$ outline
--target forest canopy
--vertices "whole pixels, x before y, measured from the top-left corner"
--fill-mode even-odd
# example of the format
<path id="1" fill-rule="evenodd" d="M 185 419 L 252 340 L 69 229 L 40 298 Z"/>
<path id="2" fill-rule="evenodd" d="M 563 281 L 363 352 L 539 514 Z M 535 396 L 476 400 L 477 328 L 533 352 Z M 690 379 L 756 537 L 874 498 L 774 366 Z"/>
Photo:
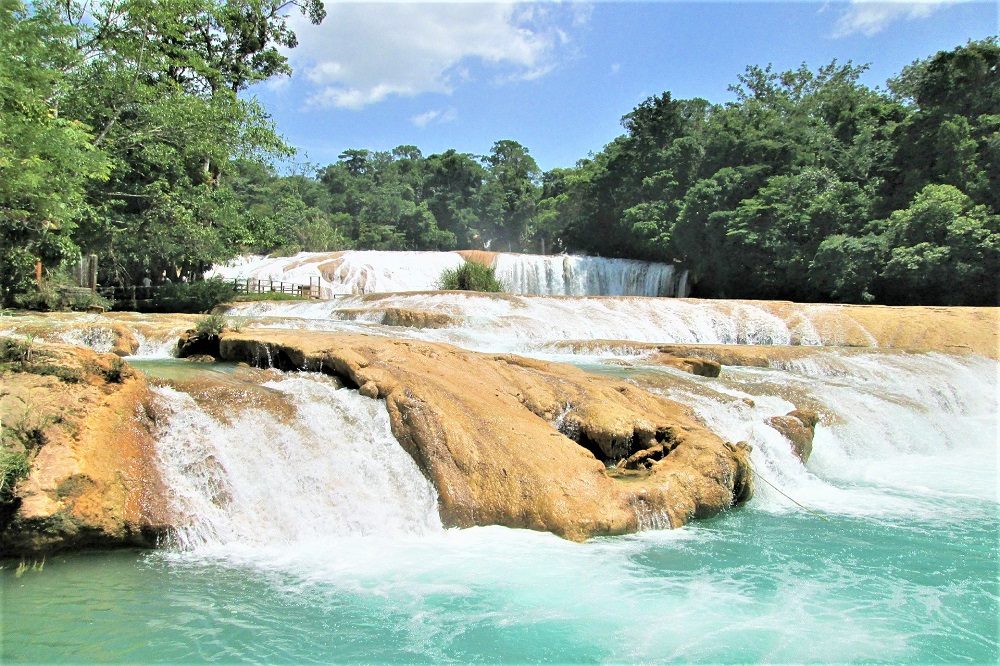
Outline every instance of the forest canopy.
<path id="1" fill-rule="evenodd" d="M 146 274 L 197 272 L 239 254 L 350 249 L 441 250 L 472 248 L 550 253 L 569 252 L 676 262 L 689 270 L 695 296 L 882 303 L 996 304 L 1000 251 L 1000 46 L 995 38 L 975 41 L 910 64 L 882 90 L 860 83 L 866 68 L 849 62 L 782 72 L 754 65 L 737 77 L 727 104 L 655 94 L 623 117 L 623 134 L 573 167 L 541 172 L 528 148 L 511 139 L 497 140 L 485 156 L 451 150 L 427 156 L 410 144 L 387 151 L 348 149 L 331 165 L 287 167 L 293 153 L 247 88 L 290 70 L 283 51 L 297 42 L 287 23 L 289 12 L 300 11 L 315 23 L 324 20 L 322 1 L 115 0 L 86 13 L 74 3 L 0 1 L 0 287 L 6 305 L 32 289 L 36 260 L 52 273 L 81 254 L 98 253 L 102 283 L 138 284 Z"/>

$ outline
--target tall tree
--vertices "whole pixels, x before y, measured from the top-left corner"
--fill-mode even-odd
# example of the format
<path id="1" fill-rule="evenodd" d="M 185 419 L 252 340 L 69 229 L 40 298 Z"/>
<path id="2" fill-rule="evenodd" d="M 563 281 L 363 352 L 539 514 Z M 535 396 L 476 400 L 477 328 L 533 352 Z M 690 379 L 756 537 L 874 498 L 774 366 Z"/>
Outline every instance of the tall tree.
<path id="1" fill-rule="evenodd" d="M 489 154 L 483 159 L 489 172 L 484 188 L 482 203 L 484 220 L 491 225 L 486 231 L 493 248 L 511 250 L 521 248 L 525 232 L 534 216 L 541 172 L 526 148 L 514 140 L 501 140 L 494 143 Z"/>
<path id="2" fill-rule="evenodd" d="M 93 147 L 93 137 L 89 127 L 62 114 L 59 107 L 60 92 L 65 84 L 64 72 L 78 64 L 77 52 L 71 46 L 74 29 L 62 23 L 57 13 L 43 4 L 29 9 L 21 0 L 0 0 L 0 302 L 9 306 L 17 295 L 30 288 L 35 261 L 42 261 L 46 268 L 53 268 L 77 251 L 72 236 L 77 219 L 86 211 L 85 191 L 88 183 L 104 181 L 108 174 L 108 161 Z"/>

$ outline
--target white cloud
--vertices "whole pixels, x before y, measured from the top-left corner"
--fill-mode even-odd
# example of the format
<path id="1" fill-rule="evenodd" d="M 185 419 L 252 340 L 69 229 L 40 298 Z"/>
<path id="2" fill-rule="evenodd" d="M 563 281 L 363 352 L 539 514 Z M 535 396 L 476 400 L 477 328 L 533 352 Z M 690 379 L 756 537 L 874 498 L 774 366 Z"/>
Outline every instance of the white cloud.
<path id="1" fill-rule="evenodd" d="M 859 33 L 869 37 L 882 31 L 895 21 L 926 18 L 938 10 L 948 5 L 954 4 L 962 0 L 851 0 L 850 5 L 838 20 L 833 33 L 833 37 L 843 37 Z"/>
<path id="2" fill-rule="evenodd" d="M 306 100 L 309 106 L 359 109 L 394 96 L 413 96 L 425 93 L 449 93 L 471 77 L 470 64 L 476 61 L 487 64 L 494 72 L 496 81 L 534 80 L 555 69 L 572 36 L 566 31 L 587 21 L 588 13 L 574 3 L 538 5 L 510 1 L 498 3 L 327 3 L 327 19 L 318 27 L 297 16 L 290 20 L 299 40 L 299 46 L 288 53 L 297 76 L 313 87 Z"/>
<path id="3" fill-rule="evenodd" d="M 448 109 L 428 110 L 428 111 L 417 115 L 411 118 L 411 122 L 416 126 L 422 128 L 430 124 L 442 124 L 450 122 L 457 118 L 457 111 L 453 108 L 446 108 Z"/>

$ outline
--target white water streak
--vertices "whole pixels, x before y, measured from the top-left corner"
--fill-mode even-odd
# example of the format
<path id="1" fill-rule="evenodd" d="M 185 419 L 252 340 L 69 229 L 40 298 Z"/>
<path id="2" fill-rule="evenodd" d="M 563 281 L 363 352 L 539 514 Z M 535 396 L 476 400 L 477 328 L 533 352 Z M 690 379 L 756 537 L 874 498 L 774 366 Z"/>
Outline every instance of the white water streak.
<path id="1" fill-rule="evenodd" d="M 167 388 L 156 389 L 167 416 L 158 438 L 158 459 L 164 479 L 172 491 L 173 508 L 181 517 L 176 539 L 184 550 L 289 544 L 360 535 L 417 534 L 441 529 L 435 491 L 391 434 L 385 405 L 346 389 L 338 389 L 321 377 L 305 375 L 264 384 L 284 394 L 298 409 L 295 418 L 286 425 L 267 412 L 251 409 L 233 415 L 231 424 L 219 421 L 200 408 L 189 395 Z"/>
<path id="2" fill-rule="evenodd" d="M 498 278 L 508 291 L 519 294 L 569 296 L 686 296 L 686 273 L 678 275 L 673 265 L 635 260 L 563 255 L 548 256 L 500 253 L 494 259 L 494 268 Z"/>
<path id="3" fill-rule="evenodd" d="M 799 502 L 822 511 L 855 515 L 932 517 L 962 514 L 964 501 L 998 503 L 997 363 L 981 357 L 954 357 L 941 354 L 866 354 L 842 355 L 832 352 L 786 363 L 782 369 L 726 368 L 720 380 L 680 382 L 665 393 L 691 406 L 713 430 L 731 441 L 746 440 L 754 446 L 753 463 L 764 477 Z M 803 399 L 820 406 L 823 418 L 815 433 L 813 456 L 805 466 L 792 454 L 788 441 L 768 424 L 768 419 L 798 407 Z M 765 483 L 758 483 L 754 506 L 771 511 L 799 510 Z"/>

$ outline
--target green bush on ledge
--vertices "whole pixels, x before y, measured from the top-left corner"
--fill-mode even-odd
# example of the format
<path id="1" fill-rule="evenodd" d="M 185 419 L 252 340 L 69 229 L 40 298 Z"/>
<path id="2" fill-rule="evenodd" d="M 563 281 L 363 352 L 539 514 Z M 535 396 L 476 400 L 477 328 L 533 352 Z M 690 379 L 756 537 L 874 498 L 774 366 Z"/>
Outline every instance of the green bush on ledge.
<path id="1" fill-rule="evenodd" d="M 504 292 L 503 284 L 498 280 L 492 267 L 483 265 L 475 262 L 468 261 L 459 267 L 443 271 L 438 281 L 438 289 L 445 290 L 460 290 L 484 292 Z"/>

